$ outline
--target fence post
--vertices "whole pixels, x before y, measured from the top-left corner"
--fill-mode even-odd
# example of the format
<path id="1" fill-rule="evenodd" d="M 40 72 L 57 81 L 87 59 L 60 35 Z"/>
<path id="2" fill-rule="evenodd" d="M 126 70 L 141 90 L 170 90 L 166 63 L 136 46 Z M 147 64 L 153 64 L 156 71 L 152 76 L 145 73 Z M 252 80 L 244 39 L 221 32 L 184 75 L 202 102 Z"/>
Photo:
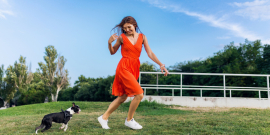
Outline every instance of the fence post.
<path id="1" fill-rule="evenodd" d="M 267 85 L 268 97 L 268 101 L 270 99 L 269 94 L 269 77 L 268 75 L 266 81 L 267 79 Z"/>
<path id="2" fill-rule="evenodd" d="M 141 85 L 141 72 L 139 72 L 139 85 Z"/>
<path id="3" fill-rule="evenodd" d="M 174 96 L 174 89 L 172 89 L 172 96 Z"/>
<path id="4" fill-rule="evenodd" d="M 259 89 L 259 99 L 261 99 L 261 93 Z"/>
<path id="5" fill-rule="evenodd" d="M 202 97 L 202 89 L 200 89 L 200 97 Z"/>
<path id="6" fill-rule="evenodd" d="M 156 91 L 158 92 L 158 73 L 157 76 L 157 87 Z"/>
<path id="7" fill-rule="evenodd" d="M 182 74 L 181 72 L 180 85 L 180 89 L 181 87 L 180 92 L 180 97 L 182 97 Z"/>
<path id="8" fill-rule="evenodd" d="M 146 88 L 144 88 L 144 94 L 146 97 Z"/>
<path id="9" fill-rule="evenodd" d="M 223 75 L 223 79 L 224 87 L 224 97 L 226 97 L 226 88 L 225 75 Z"/>
<path id="10" fill-rule="evenodd" d="M 231 97 L 231 88 L 230 90 L 230 99 Z"/>

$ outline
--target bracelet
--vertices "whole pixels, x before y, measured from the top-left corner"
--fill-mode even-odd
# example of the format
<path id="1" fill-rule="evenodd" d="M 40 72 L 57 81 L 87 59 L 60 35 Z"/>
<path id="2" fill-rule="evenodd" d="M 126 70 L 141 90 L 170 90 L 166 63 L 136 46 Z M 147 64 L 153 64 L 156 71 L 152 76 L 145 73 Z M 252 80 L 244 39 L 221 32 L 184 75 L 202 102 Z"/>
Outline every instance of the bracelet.
<path id="1" fill-rule="evenodd" d="M 164 64 L 160 66 L 160 68 L 163 67 L 165 67 L 165 64 Z"/>

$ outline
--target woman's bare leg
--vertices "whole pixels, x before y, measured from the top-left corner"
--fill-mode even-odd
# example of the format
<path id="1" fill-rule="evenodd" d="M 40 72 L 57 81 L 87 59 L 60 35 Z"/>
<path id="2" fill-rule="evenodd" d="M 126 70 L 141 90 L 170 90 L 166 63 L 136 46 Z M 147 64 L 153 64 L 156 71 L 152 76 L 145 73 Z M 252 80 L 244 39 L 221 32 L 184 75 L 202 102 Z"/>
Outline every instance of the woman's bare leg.
<path id="1" fill-rule="evenodd" d="M 143 98 L 143 94 L 138 94 L 140 95 L 135 95 L 135 96 L 130 105 L 128 114 L 127 121 L 130 121 L 133 117 L 136 110 L 139 104 Z"/>
<path id="2" fill-rule="evenodd" d="M 112 102 L 107 110 L 103 115 L 102 118 L 105 120 L 107 120 L 111 113 L 117 109 L 127 98 L 127 96 L 125 93 L 123 96 L 119 96 Z"/>

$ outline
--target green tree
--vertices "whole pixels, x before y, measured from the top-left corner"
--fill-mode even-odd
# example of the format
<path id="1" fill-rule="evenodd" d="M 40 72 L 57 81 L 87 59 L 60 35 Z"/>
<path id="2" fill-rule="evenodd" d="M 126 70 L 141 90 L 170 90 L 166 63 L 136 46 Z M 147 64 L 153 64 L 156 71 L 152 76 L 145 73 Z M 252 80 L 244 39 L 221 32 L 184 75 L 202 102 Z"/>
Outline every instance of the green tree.
<path id="1" fill-rule="evenodd" d="M 73 88 L 69 88 L 65 89 L 59 93 L 59 100 L 64 101 L 72 100 L 85 101 L 111 101 L 117 97 L 111 95 L 112 85 L 114 78 L 114 76 L 109 76 L 106 78 L 86 78 L 85 76 L 81 75 L 75 83 L 75 85 Z"/>
<path id="2" fill-rule="evenodd" d="M 141 74 L 141 78 L 140 85 L 141 83 L 142 87 L 146 87 L 148 86 L 143 86 L 145 84 L 157 84 L 157 75 L 155 74 Z M 159 70 L 154 66 L 154 65 L 149 62 L 145 62 L 141 64 L 140 67 L 140 71 L 143 72 L 155 72 Z M 152 90 L 154 89 L 147 89 L 146 91 L 147 93 L 145 94 L 152 95 L 157 95 L 158 93 L 158 89 Z"/>
<path id="3" fill-rule="evenodd" d="M 53 84 L 54 84 L 55 74 L 57 66 L 57 62 L 55 62 L 55 61 L 57 57 L 58 56 L 57 51 L 54 47 L 54 46 L 49 45 L 51 46 L 46 47 L 45 50 L 45 54 L 44 59 L 46 63 L 45 65 L 43 62 L 40 62 L 38 63 L 40 67 L 42 76 L 42 79 L 45 85 L 47 86 L 52 98 L 52 101 L 54 101 Z"/>
<path id="4" fill-rule="evenodd" d="M 152 74 L 141 74 L 141 84 L 156 84 L 156 75 Z M 156 72 L 157 70 L 157 68 L 152 64 L 148 62 L 145 62 L 141 64 L 140 67 L 140 71 L 143 72 Z"/>
<path id="5" fill-rule="evenodd" d="M 264 45 L 262 57 L 262 59 L 257 60 L 258 69 L 260 72 L 260 74 L 270 74 L 270 45 L 266 44 L 267 45 Z M 256 78 L 256 82 L 258 85 L 259 86 L 263 87 L 267 87 L 267 85 L 266 78 L 264 77 L 259 77 L 261 78 Z M 266 91 L 264 94 L 263 92 L 261 96 L 264 97 L 268 97 Z"/>
<path id="6" fill-rule="evenodd" d="M 175 71 L 189 72 L 202 73 L 227 73 L 250 74 L 259 74 L 260 70 L 258 67 L 258 61 L 261 61 L 262 57 L 262 46 L 259 40 L 253 42 L 247 41 L 239 46 L 235 46 L 233 42 L 225 46 L 224 49 L 214 54 L 215 55 L 204 60 L 193 61 L 185 64 L 179 64 L 173 67 Z M 222 76 L 210 76 L 188 75 L 190 76 L 185 75 L 183 78 L 183 85 L 198 85 L 219 86 L 223 86 L 223 80 Z M 226 86 L 238 86 L 255 87 L 259 85 L 255 82 L 256 78 L 250 77 L 235 77 L 227 76 L 226 79 Z M 251 92 L 233 91 L 234 96 L 245 97 L 249 97 L 254 95 L 258 92 Z M 203 91 L 203 95 L 219 96 L 223 96 L 223 91 L 216 92 L 210 91 Z M 199 95 L 199 91 L 197 91 L 188 94 Z"/>
<path id="7" fill-rule="evenodd" d="M 76 100 L 80 100 L 84 101 L 87 99 L 89 100 L 86 101 L 90 101 L 87 97 L 86 99 L 82 100 L 80 97 L 81 96 L 76 96 L 76 98 L 75 97 L 76 93 L 83 87 L 87 87 L 88 84 L 96 81 L 93 81 L 96 79 L 92 78 L 86 78 L 86 77 L 82 75 L 78 77 L 78 80 L 76 80 L 73 87 L 71 87 L 64 89 L 63 90 L 59 92 L 59 101 L 74 101 L 76 99 Z"/>
<path id="8" fill-rule="evenodd" d="M 10 98 L 14 99 L 14 96 L 16 96 L 15 99 L 16 100 L 20 97 L 21 93 L 26 92 L 29 86 L 29 85 L 33 79 L 33 75 L 30 69 L 28 72 L 28 66 L 26 66 L 26 58 L 20 55 L 19 62 L 15 61 L 14 66 L 11 66 L 11 65 L 7 68 L 6 73 L 5 82 L 7 83 L 6 88 L 10 90 L 7 91 L 10 91 Z"/>
<path id="9" fill-rule="evenodd" d="M 57 101 L 58 95 L 60 91 L 64 88 L 65 88 L 69 85 L 68 70 L 66 69 L 64 69 L 65 64 L 67 60 L 62 56 L 61 55 L 58 59 L 57 64 L 56 76 L 55 78 L 56 88 L 57 88 L 53 99 L 55 101 Z"/>
<path id="10" fill-rule="evenodd" d="M 44 83 L 41 79 L 41 74 L 37 72 L 36 72 L 34 73 L 33 74 L 33 80 L 30 84 L 27 91 L 23 92 L 17 102 L 17 105 L 24 105 L 36 103 L 43 103 L 46 96 L 50 94 L 48 90 L 45 89 L 47 88 Z"/>
<path id="11" fill-rule="evenodd" d="M 57 51 L 54 47 L 54 46 L 49 45 L 51 46 L 46 47 L 45 50 L 45 54 L 44 59 L 46 63 L 47 64 L 45 64 L 41 62 L 37 63 L 39 64 L 42 76 L 42 79 L 44 83 L 48 89 L 51 95 L 52 101 L 55 102 L 57 101 L 59 91 L 68 86 L 68 79 L 69 81 L 68 75 L 68 71 L 64 69 L 64 66 L 67 60 L 62 56 L 59 57 L 57 61 L 56 60 L 58 56 Z"/>
<path id="12" fill-rule="evenodd" d="M 5 106 L 5 102 L 3 97 L 4 93 L 3 94 L 4 88 L 3 90 L 4 78 L 3 80 L 4 74 L 4 66 L 3 64 L 0 68 L 0 107 Z"/>
<path id="13" fill-rule="evenodd" d="M 0 68 L 0 97 L 3 101 L 4 102 L 3 106 L 6 106 L 7 102 L 8 104 L 11 99 L 12 99 L 15 92 L 15 89 L 13 89 L 4 81 L 4 77 L 5 71 L 4 66 L 3 64 Z"/>

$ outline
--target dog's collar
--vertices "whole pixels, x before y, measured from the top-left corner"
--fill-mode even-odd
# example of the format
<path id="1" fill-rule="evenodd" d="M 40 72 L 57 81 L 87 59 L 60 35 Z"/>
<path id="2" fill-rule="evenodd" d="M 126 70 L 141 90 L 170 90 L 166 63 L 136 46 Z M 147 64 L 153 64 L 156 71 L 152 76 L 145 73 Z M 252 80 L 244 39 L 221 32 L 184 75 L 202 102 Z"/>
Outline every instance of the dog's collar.
<path id="1" fill-rule="evenodd" d="M 69 111 L 64 111 L 61 109 L 64 114 L 64 117 L 65 119 L 69 117 L 72 117 L 72 113 L 71 115 Z"/>

